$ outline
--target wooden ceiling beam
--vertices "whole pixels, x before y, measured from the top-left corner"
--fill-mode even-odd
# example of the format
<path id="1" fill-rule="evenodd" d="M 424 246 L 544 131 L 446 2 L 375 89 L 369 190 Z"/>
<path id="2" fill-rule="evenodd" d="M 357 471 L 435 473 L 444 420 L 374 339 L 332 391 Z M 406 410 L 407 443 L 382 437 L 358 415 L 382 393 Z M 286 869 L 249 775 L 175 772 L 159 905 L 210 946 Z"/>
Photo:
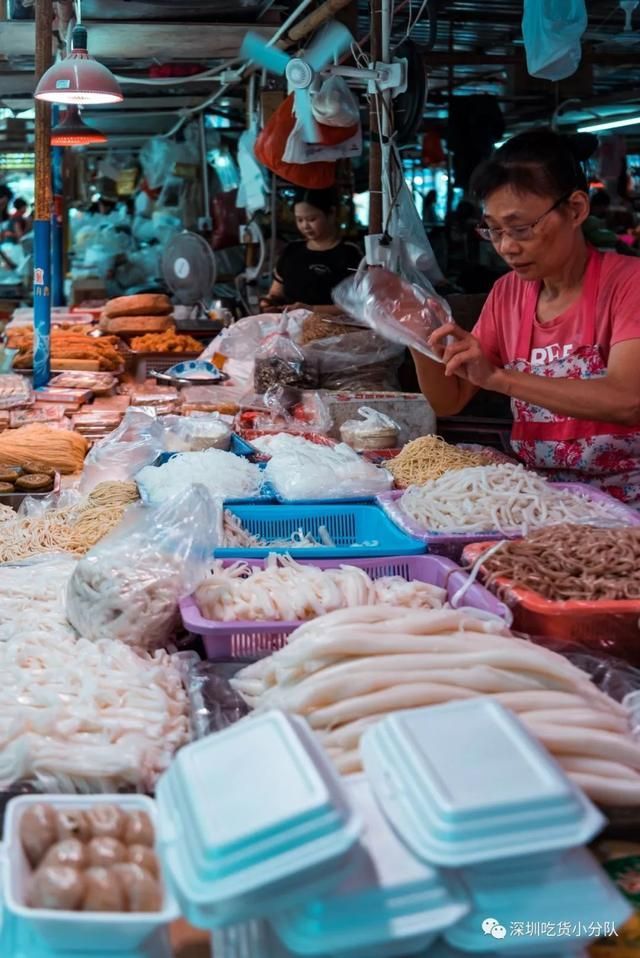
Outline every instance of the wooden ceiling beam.
<path id="1" fill-rule="evenodd" d="M 98 22 L 84 21 L 89 33 L 89 52 L 99 60 L 122 59 L 143 60 L 156 59 L 162 62 L 175 61 L 199 61 L 235 57 L 248 28 L 247 24 L 185 23 L 180 24 L 161 22 Z M 0 56 L 8 57 L 33 56 L 35 48 L 34 22 L 30 21 L 0 21 Z M 268 39 L 275 33 L 275 27 L 259 25 L 253 30 Z"/>

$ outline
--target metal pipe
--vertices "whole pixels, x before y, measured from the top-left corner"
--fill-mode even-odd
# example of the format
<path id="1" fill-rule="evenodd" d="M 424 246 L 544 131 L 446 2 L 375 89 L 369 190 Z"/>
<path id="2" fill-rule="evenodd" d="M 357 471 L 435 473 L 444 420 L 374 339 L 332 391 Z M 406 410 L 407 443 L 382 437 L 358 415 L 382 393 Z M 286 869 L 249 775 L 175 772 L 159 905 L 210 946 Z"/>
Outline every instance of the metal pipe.
<path id="1" fill-rule="evenodd" d="M 390 90 L 384 90 L 381 95 L 382 103 L 381 132 L 381 156 L 382 162 L 381 179 L 382 201 L 382 213 L 384 229 L 388 227 L 392 198 L 391 194 L 390 139 L 392 128 L 391 120 L 392 100 Z M 383 63 L 390 63 L 391 57 L 390 45 L 391 27 L 391 0 L 382 0 L 381 13 L 381 57 Z"/>
<path id="2" fill-rule="evenodd" d="M 34 255 L 33 294 L 34 302 L 34 341 L 33 384 L 36 389 L 46 386 L 50 378 L 50 345 L 51 311 L 50 275 L 51 257 L 50 239 L 51 191 L 51 109 L 48 103 L 36 99 L 35 106 L 35 176 Z M 35 7 L 35 78 L 37 82 L 50 65 L 52 58 L 52 19 L 51 4 L 46 0 L 36 0 Z"/>
<path id="3" fill-rule="evenodd" d="M 205 230 L 210 228 L 211 216 L 209 181 L 209 175 L 207 153 L 205 117 L 204 112 L 201 112 L 199 116 L 199 130 L 201 169 L 202 177 L 203 207 L 203 225 Z"/>
<path id="4" fill-rule="evenodd" d="M 51 213 L 51 302 L 54 307 L 64 305 L 64 251 L 63 230 L 64 208 L 63 167 L 64 149 L 60 147 L 53 147 L 52 152 L 52 181 L 53 199 Z M 52 112 L 52 120 L 55 125 L 59 121 L 60 106 L 54 106 Z"/>

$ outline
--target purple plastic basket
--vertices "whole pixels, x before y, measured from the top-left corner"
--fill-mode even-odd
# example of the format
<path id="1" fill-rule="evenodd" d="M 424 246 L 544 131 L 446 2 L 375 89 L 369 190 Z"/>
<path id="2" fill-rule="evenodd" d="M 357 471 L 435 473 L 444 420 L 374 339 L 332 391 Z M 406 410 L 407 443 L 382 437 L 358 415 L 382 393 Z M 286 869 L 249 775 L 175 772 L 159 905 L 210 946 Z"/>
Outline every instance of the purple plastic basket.
<path id="1" fill-rule="evenodd" d="M 299 621 L 249 621 L 217 622 L 206 619 L 201 615 L 193 595 L 180 600 L 180 609 L 184 626 L 190 632 L 202 637 L 207 655 L 211 659 L 257 658 L 272 653 L 286 644 L 286 638 L 303 622 Z M 419 555 L 310 561 L 300 563 L 324 569 L 336 568 L 346 564 L 358 567 L 375 579 L 390 575 L 398 575 L 409 581 L 420 581 L 446 589 L 449 602 L 468 579 L 468 574 L 448 558 L 435 555 Z M 473 582 L 459 602 L 460 607 L 473 608 L 494 614 L 510 625 L 512 620 L 511 611 L 482 585 Z M 244 560 L 249 566 L 263 568 L 266 560 Z M 224 567 L 232 565 L 234 560 L 224 560 Z"/>
<path id="2" fill-rule="evenodd" d="M 429 552 L 446 556 L 457 562 L 466 546 L 476 542 L 485 542 L 521 538 L 522 534 L 518 529 L 511 532 L 481 531 L 470 533 L 445 533 L 432 530 L 426 530 L 403 511 L 398 503 L 404 491 L 396 490 L 378 495 L 377 501 L 392 521 L 402 530 L 427 544 Z M 621 525 L 640 525 L 640 514 L 596 487 L 581 483 L 558 482 L 552 484 L 562 489 L 581 494 L 592 501 L 609 504 Z"/>

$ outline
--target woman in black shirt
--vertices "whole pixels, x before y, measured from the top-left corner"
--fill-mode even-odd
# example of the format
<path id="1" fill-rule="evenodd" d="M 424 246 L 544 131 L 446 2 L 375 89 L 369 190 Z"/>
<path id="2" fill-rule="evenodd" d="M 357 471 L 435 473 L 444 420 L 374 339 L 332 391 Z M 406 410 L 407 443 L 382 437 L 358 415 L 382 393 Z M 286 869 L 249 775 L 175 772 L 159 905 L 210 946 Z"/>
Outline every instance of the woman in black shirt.
<path id="1" fill-rule="evenodd" d="M 286 245 L 277 263 L 272 285 L 267 296 L 260 301 L 261 309 L 266 310 L 286 306 L 315 308 L 322 307 L 326 313 L 332 302 L 331 294 L 336 285 L 357 269 L 362 257 L 360 250 L 356 245 L 341 238 L 336 221 L 337 199 L 333 190 L 302 190 L 297 194 L 294 206 L 296 225 L 304 239 Z"/>

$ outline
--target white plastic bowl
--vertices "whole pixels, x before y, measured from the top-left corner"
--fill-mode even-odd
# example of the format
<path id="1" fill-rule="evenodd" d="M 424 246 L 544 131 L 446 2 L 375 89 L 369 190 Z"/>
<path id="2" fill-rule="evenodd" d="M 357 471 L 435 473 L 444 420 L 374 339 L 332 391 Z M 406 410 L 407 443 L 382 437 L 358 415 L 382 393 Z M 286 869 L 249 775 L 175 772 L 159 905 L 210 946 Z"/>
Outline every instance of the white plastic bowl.
<path id="1" fill-rule="evenodd" d="M 57 808 L 87 809 L 106 804 L 114 804 L 127 811 L 141 810 L 148 813 L 158 837 L 158 816 L 155 801 L 142 795 L 63 796 L 45 794 L 22 796 L 12 799 L 7 805 L 4 824 L 4 843 L 2 865 L 2 881 L 5 906 L 9 914 L 27 925 L 51 947 L 64 954 L 71 952 L 93 953 L 97 952 L 135 950 L 151 935 L 177 918 L 180 912 L 164 881 L 164 905 L 161 911 L 150 913 L 107 913 L 64 911 L 32 908 L 26 905 L 27 884 L 32 871 L 23 849 L 19 835 L 20 821 L 25 811 L 33 805 L 45 803 Z"/>

